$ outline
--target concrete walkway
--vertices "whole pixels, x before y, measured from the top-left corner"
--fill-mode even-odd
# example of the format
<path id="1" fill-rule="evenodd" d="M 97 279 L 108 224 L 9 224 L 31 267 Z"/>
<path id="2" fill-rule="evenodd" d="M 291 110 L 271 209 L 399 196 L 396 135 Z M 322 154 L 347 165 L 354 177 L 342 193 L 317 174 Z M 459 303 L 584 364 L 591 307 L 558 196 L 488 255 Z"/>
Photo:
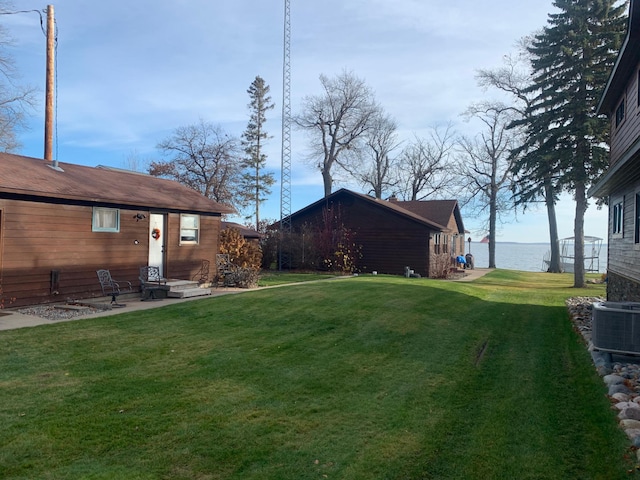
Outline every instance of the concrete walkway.
<path id="1" fill-rule="evenodd" d="M 476 268 L 472 269 L 464 270 L 464 276 L 457 278 L 450 279 L 453 281 L 465 282 L 469 282 L 480 278 L 490 272 L 494 270 L 489 268 Z"/>
<path id="2" fill-rule="evenodd" d="M 37 316 L 20 313 L 16 311 L 27 307 L 22 307 L 15 309 L 11 308 L 0 310 L 0 331 L 79 320 L 108 316 L 122 313 L 126 313 L 160 307 L 178 303 L 224 295 L 255 291 L 255 289 L 243 289 L 242 288 L 214 288 L 211 295 L 181 299 L 175 298 L 169 298 L 141 301 L 139 294 L 121 295 L 118 300 L 125 307 L 109 308 L 111 297 L 102 297 L 80 300 L 83 305 L 95 306 L 100 309 L 99 311 L 63 319 L 52 320 Z M 477 268 L 470 270 L 465 270 L 464 276 L 449 281 L 469 282 L 481 277 L 494 269 L 487 269 Z M 263 288 L 275 288 L 295 284 L 285 284 L 272 287 L 260 287 Z M 336 277 L 336 279 L 344 279 L 352 277 Z"/>
<path id="3" fill-rule="evenodd" d="M 0 331 L 35 326 L 108 316 L 122 313 L 126 313 L 160 307 L 178 303 L 230 294 L 235 294 L 254 290 L 227 287 L 227 288 L 212 289 L 211 295 L 186 298 L 182 299 L 176 298 L 166 298 L 141 301 L 139 294 L 129 294 L 118 297 L 118 302 L 126 306 L 109 308 L 111 297 L 102 297 L 80 300 L 83 305 L 94 306 L 100 309 L 99 311 L 64 319 L 52 320 L 37 316 L 20 313 L 16 311 L 30 307 L 21 307 L 14 309 L 8 309 L 0 310 Z"/>

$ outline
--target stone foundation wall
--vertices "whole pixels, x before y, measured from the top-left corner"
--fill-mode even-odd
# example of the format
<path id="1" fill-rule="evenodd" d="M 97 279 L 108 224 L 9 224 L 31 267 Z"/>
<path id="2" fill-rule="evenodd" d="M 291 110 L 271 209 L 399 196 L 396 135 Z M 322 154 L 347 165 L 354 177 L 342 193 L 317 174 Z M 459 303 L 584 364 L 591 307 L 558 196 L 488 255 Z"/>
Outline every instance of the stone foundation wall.
<path id="1" fill-rule="evenodd" d="M 640 282 L 614 273 L 609 271 L 607 275 L 607 301 L 627 301 L 640 302 Z"/>

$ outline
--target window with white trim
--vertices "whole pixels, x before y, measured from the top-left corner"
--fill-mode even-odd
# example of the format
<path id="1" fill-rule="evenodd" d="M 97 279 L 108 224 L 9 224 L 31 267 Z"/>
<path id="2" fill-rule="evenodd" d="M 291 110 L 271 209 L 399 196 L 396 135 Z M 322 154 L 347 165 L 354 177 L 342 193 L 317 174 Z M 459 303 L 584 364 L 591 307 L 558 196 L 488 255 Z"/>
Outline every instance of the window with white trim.
<path id="1" fill-rule="evenodd" d="M 623 233 L 624 221 L 624 203 L 623 199 L 621 199 L 613 203 L 612 208 L 612 235 L 622 237 Z"/>
<path id="2" fill-rule="evenodd" d="M 442 248 L 441 243 L 442 245 L 442 236 L 440 233 L 436 233 L 433 235 L 433 239 L 434 253 L 438 254 L 441 253 Z"/>
<path id="3" fill-rule="evenodd" d="M 180 245 L 189 244 L 199 244 L 199 215 L 187 214 L 181 214 L 180 219 Z"/>
<path id="4" fill-rule="evenodd" d="M 102 207 L 93 207 L 92 224 L 92 231 L 97 232 L 119 232 L 120 228 L 120 213 L 119 209 Z"/>

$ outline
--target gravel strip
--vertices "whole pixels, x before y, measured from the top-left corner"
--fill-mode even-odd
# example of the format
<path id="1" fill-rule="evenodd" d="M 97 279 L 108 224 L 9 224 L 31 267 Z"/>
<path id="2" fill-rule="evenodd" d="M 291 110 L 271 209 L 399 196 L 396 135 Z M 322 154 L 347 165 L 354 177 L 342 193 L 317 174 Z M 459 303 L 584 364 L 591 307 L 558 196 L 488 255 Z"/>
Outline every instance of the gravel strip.
<path id="1" fill-rule="evenodd" d="M 49 305 L 40 305 L 38 306 L 32 306 L 16 310 L 16 312 L 27 315 L 36 316 L 53 321 L 73 319 L 74 318 L 94 313 L 100 311 L 97 307 L 82 305 L 83 309 L 72 309 L 62 308 Z"/>

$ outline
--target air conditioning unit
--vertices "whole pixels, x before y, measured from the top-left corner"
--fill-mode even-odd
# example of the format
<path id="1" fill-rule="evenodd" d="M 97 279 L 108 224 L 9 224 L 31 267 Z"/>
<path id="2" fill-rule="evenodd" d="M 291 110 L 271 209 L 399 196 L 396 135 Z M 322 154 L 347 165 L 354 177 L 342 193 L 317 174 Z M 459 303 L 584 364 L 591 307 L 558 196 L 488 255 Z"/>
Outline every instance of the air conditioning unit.
<path id="1" fill-rule="evenodd" d="M 627 354 L 640 354 L 640 303 L 630 302 L 598 302 L 593 304 L 592 317 L 592 344 L 597 350 Z"/>

